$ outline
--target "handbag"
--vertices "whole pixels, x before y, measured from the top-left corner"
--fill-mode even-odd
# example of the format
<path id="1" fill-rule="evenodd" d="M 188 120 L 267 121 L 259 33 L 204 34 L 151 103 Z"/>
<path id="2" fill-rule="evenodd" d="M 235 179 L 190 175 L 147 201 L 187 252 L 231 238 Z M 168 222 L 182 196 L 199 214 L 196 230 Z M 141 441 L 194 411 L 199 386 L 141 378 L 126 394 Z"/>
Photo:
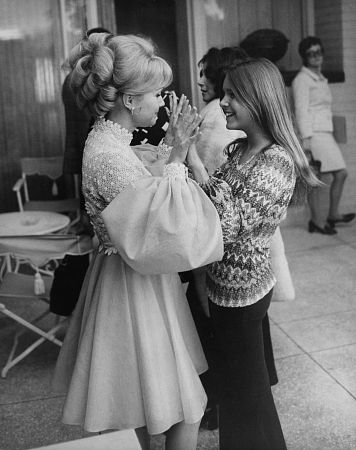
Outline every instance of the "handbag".
<path id="1" fill-rule="evenodd" d="M 316 176 L 316 177 L 320 179 L 321 173 L 321 161 L 315 159 L 311 151 L 310 150 L 306 150 L 305 152 L 307 156 L 309 162 L 309 166 Z"/>
<path id="2" fill-rule="evenodd" d="M 54 272 L 54 278 L 50 292 L 50 311 L 58 315 L 65 316 L 71 315 L 77 303 L 85 276 L 89 263 L 89 255 L 66 255 Z"/>

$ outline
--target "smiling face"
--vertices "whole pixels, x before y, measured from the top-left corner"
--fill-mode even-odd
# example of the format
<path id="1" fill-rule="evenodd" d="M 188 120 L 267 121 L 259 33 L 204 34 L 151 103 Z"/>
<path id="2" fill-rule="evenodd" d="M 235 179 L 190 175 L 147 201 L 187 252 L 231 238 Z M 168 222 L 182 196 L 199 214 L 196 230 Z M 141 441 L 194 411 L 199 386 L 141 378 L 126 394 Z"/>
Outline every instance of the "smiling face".
<path id="1" fill-rule="evenodd" d="M 203 65 L 200 65 L 200 69 L 199 76 L 198 85 L 200 88 L 203 100 L 206 104 L 217 97 L 215 90 L 214 84 L 206 77 L 205 72 L 206 67 L 204 63 Z"/>
<path id="2" fill-rule="evenodd" d="M 133 96 L 132 105 L 134 107 L 133 114 L 133 119 L 135 127 L 150 127 L 154 125 L 157 121 L 158 113 L 160 107 L 164 106 L 164 101 L 161 95 L 161 88 L 155 91 Z"/>
<path id="3" fill-rule="evenodd" d="M 228 75 L 225 79 L 223 85 L 224 95 L 223 99 L 220 101 L 220 105 L 225 115 L 227 124 L 226 125 L 227 129 L 238 130 L 243 130 L 247 135 L 253 124 L 253 120 L 250 112 L 236 97 L 233 90 L 233 86 Z"/>

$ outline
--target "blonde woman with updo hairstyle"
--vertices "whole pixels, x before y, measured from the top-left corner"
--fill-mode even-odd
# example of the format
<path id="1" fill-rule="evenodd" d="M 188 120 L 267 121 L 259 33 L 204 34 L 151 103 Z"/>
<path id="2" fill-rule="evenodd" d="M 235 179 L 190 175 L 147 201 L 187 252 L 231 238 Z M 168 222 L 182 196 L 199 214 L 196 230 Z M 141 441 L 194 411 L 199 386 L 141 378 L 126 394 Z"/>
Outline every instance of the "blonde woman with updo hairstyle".
<path id="1" fill-rule="evenodd" d="M 209 265 L 207 269 L 207 292 L 210 314 L 221 358 L 219 370 L 221 377 L 219 381 L 219 441 L 221 450 L 260 450 L 264 449 L 285 450 L 286 445 L 271 390 L 264 352 L 264 341 L 262 323 L 268 311 L 276 279 L 272 269 L 270 251 L 271 239 L 284 216 L 290 203 L 300 203 L 304 198 L 309 186 L 317 185 L 318 181 L 311 170 L 293 129 L 283 80 L 277 67 L 267 59 L 247 59 L 229 66 L 223 85 L 224 95 L 220 103 L 226 118 L 226 127 L 230 130 L 243 130 L 247 136 L 236 140 L 227 147 L 227 161 L 210 177 L 193 146 L 189 149 L 188 162 L 195 176 L 215 205 L 221 220 L 224 242 L 224 255 L 222 259 Z"/>
<path id="2" fill-rule="evenodd" d="M 115 36 L 105 33 L 94 33 L 79 43 L 70 54 L 71 86 L 80 106 L 97 118 L 84 146 L 82 183 L 87 211 L 99 242 L 98 246 L 87 272 L 78 302 L 59 356 L 53 385 L 66 393 L 62 422 L 83 426 L 89 433 L 112 429 L 135 429 L 143 449 L 149 449 L 149 435 L 165 433 L 167 450 L 188 450 L 196 448 L 199 424 L 206 405 L 206 395 L 198 375 L 207 370 L 206 362 L 179 277 L 177 272 L 199 267 L 221 258 L 223 250 L 221 226 L 216 210 L 197 183 L 187 177 L 187 169 L 184 164 L 189 146 L 194 143 L 198 133 L 199 116 L 183 94 L 179 100 L 172 94 L 170 121 L 165 139 L 157 146 L 155 157 L 150 160 L 151 167 L 145 166 L 130 146 L 134 128 L 154 126 L 159 108 L 163 105 L 161 90 L 171 83 L 172 73 L 169 64 L 158 56 L 151 41 L 135 35 Z M 164 166 L 162 175 L 151 176 L 153 165 Z"/>

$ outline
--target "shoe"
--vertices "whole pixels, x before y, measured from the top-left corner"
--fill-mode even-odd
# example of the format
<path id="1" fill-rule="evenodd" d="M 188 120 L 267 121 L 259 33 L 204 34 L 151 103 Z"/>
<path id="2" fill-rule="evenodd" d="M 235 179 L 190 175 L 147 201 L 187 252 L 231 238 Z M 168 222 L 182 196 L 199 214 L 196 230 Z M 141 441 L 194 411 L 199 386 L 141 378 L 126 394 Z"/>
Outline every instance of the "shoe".
<path id="1" fill-rule="evenodd" d="M 308 226 L 308 230 L 310 233 L 317 232 L 321 234 L 332 235 L 336 234 L 337 232 L 334 228 L 329 225 L 331 224 L 327 224 L 322 228 L 317 225 L 312 221 L 309 221 Z"/>
<path id="2" fill-rule="evenodd" d="M 327 222 L 333 229 L 337 223 L 347 223 L 353 220 L 356 216 L 356 214 L 354 213 L 343 214 L 340 218 L 336 219 L 327 218 Z"/>

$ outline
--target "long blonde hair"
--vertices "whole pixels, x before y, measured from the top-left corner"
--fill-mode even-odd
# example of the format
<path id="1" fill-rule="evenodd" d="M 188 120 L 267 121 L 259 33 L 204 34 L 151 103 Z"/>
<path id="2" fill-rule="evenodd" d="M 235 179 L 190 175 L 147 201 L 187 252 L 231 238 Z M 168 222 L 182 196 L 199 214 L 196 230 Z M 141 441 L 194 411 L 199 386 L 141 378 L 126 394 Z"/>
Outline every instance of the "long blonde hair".
<path id="1" fill-rule="evenodd" d="M 273 141 L 285 149 L 291 157 L 294 162 L 296 173 L 296 184 L 291 203 L 298 204 L 304 201 L 308 189 L 321 184 L 310 168 L 308 161 L 297 137 L 293 127 L 285 86 L 279 70 L 272 62 L 263 58 L 249 58 L 243 61 L 235 63 L 227 69 L 227 75 L 233 87 L 233 91 L 238 101 L 246 107 L 255 121 Z"/>

